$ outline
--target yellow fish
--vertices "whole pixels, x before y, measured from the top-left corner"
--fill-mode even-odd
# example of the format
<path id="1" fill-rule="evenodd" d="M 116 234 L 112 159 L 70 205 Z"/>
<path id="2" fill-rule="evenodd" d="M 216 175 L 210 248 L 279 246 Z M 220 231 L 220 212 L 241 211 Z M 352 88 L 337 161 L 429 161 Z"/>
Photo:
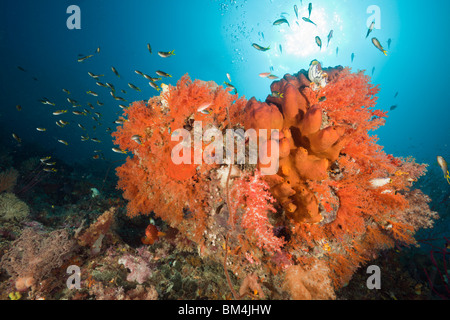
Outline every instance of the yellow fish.
<path id="1" fill-rule="evenodd" d="M 18 135 L 14 133 L 12 133 L 13 138 L 19 143 L 21 143 L 21 141 L 22 141 L 20 137 L 16 136 Z"/>
<path id="2" fill-rule="evenodd" d="M 78 59 L 77 61 L 79 62 L 83 62 L 88 59 L 92 57 L 93 57 L 93 55 L 89 55 Z"/>
<path id="3" fill-rule="evenodd" d="M 150 81 L 149 84 L 151 87 L 158 91 L 160 91 L 161 90 L 158 85 L 153 82 Z"/>
<path id="4" fill-rule="evenodd" d="M 53 112 L 53 115 L 57 116 L 68 112 L 68 110 L 60 110 Z"/>
<path id="5" fill-rule="evenodd" d="M 141 89 L 133 84 L 132 83 L 128 83 L 128 86 L 133 89 L 137 91 L 141 91 Z"/>
<path id="6" fill-rule="evenodd" d="M 442 156 L 438 156 L 437 159 L 437 161 L 442 171 L 443 171 L 444 177 L 450 185 L 450 176 L 448 166 L 446 161 Z"/>
<path id="7" fill-rule="evenodd" d="M 160 57 L 165 58 L 175 55 L 174 50 L 173 50 L 169 52 L 165 52 L 159 51 L 158 54 Z"/>
<path id="8" fill-rule="evenodd" d="M 320 48 L 321 50 L 322 48 L 322 41 L 320 37 L 318 36 L 316 36 L 315 39 L 316 43 Z"/>
<path id="9" fill-rule="evenodd" d="M 67 147 L 68 144 L 69 143 L 63 140 L 59 139 L 58 142 L 59 142 L 66 145 Z"/>
<path id="10" fill-rule="evenodd" d="M 284 94 L 277 91 L 273 91 L 272 96 L 272 97 L 279 98 L 284 98 Z"/>
<path id="11" fill-rule="evenodd" d="M 159 70 L 155 72 L 156 74 L 162 77 L 171 77 L 173 76 L 163 71 Z"/>
<path id="12" fill-rule="evenodd" d="M 268 47 L 264 47 L 258 44 L 254 43 L 253 42 L 252 47 L 253 47 L 259 51 L 265 52 L 266 51 L 270 50 L 270 46 Z"/>
<path id="13" fill-rule="evenodd" d="M 118 148 L 112 148 L 112 152 L 113 151 L 117 153 L 120 153 L 125 154 L 128 152 Z"/>
<path id="14" fill-rule="evenodd" d="M 372 42 L 376 48 L 380 50 L 385 56 L 387 56 L 387 52 L 382 46 L 378 39 L 374 37 L 373 39 L 372 37 Z"/>
<path id="15" fill-rule="evenodd" d="M 111 67 L 112 70 L 115 75 L 120 78 L 120 76 L 116 69 L 113 67 Z"/>

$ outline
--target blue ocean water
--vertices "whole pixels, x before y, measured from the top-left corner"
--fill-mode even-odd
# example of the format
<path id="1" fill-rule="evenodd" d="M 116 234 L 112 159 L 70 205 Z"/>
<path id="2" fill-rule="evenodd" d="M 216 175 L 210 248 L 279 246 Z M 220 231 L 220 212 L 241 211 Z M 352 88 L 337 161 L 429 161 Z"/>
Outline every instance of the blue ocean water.
<path id="1" fill-rule="evenodd" d="M 108 161 L 122 160 L 125 156 L 112 152 L 113 145 L 107 128 L 115 129 L 114 122 L 122 111 L 107 89 L 98 87 L 88 73 L 104 74 L 100 81 L 113 83 L 118 90 L 125 89 L 127 94 L 118 93 L 129 101 L 145 100 L 158 93 L 133 71 L 138 70 L 153 75 L 156 70 L 162 70 L 174 76 L 163 81 L 172 85 L 187 72 L 193 79 L 212 80 L 222 85 L 229 74 L 240 95 L 264 100 L 269 92 L 270 80 L 258 77 L 259 73 L 271 71 L 278 76 L 308 68 L 310 60 L 317 59 L 325 66 L 350 66 L 354 71 L 365 70 L 380 87 L 378 107 L 387 111 L 394 106 L 384 127 L 376 132 L 387 152 L 399 156 L 412 156 L 421 162 L 430 164 L 430 172 L 434 173 L 427 187 L 448 196 L 449 189 L 435 160 L 438 154 L 450 160 L 449 92 L 447 75 L 450 67 L 446 62 L 450 52 L 447 40 L 447 14 L 450 10 L 449 1 L 337 0 L 314 0 L 311 18 L 318 26 L 305 22 L 300 18 L 308 15 L 308 1 L 279 0 L 127 1 L 57 1 L 5 0 L 0 2 L 0 50 L 1 54 L 0 119 L 1 141 L 4 146 L 19 148 L 11 136 L 13 132 L 21 138 L 25 147 L 37 147 L 44 155 L 51 154 L 69 163 L 86 163 L 93 167 L 99 163 L 92 159 L 95 150 L 101 150 Z M 71 114 L 72 107 L 66 100 L 68 96 L 85 106 L 90 101 L 102 115 L 100 125 L 92 119 Z M 68 30 L 67 21 L 70 16 L 66 9 L 71 5 L 79 6 L 81 14 L 81 29 Z M 89 135 L 103 142 L 81 142 L 80 137 L 84 132 L 76 126 L 78 122 L 86 128 Z M 377 37 L 388 52 L 386 57 L 370 42 L 371 37 Z M 159 58 L 156 52 L 175 50 L 175 56 L 165 59 Z M 252 42 L 272 47 L 267 53 L 253 49 Z M 370 36 L 366 39 L 367 26 L 376 17 L 377 24 Z M 56 103 L 55 107 L 41 104 L 38 100 L 44 97 Z M 51 114 L 56 109 L 69 109 L 67 114 L 57 117 Z M 71 123 L 62 129 L 54 124 L 59 118 Z M 273 21 L 285 17 L 290 23 L 274 26 Z M 141 93 L 129 88 L 127 82 L 142 88 Z M 321 50 L 313 40 L 318 35 L 323 43 Z M 80 63 L 76 59 L 91 54 L 92 58 Z M 87 90 L 98 92 L 99 98 L 86 95 Z M 121 75 L 120 79 L 110 70 L 113 65 Z M 330 30 L 335 31 L 328 45 L 327 37 Z M 37 132 L 35 127 L 46 127 L 46 132 Z M 295 16 L 294 5 L 298 7 L 299 20 Z M 152 45 L 153 55 L 147 49 L 147 43 Z M 60 139 L 67 141 L 69 146 L 59 143 Z M 70 96 L 63 92 L 63 87 L 71 92 Z M 105 105 L 97 107 L 97 99 Z M 20 112 L 16 110 L 16 105 L 23 107 Z M 99 46 L 101 53 L 94 53 Z"/>

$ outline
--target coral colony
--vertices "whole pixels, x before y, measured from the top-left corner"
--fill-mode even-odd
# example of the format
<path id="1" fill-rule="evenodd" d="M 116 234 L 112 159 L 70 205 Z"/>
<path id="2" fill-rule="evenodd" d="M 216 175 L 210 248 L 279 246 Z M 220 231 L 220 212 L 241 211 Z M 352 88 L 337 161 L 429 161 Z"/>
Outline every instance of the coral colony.
<path id="1" fill-rule="evenodd" d="M 416 244 L 415 235 L 419 229 L 431 227 L 438 214 L 429 210 L 429 198 L 412 184 L 426 172 L 426 166 L 385 153 L 372 132 L 384 124 L 387 114 L 375 108 L 378 90 L 362 72 L 354 73 L 343 67 L 324 69 L 314 60 L 309 68 L 271 83 L 271 92 L 265 101 L 248 100 L 213 82 L 193 81 L 185 74 L 175 86 L 164 86 L 161 94 L 146 101 L 135 102 L 125 109 L 117 131 L 112 134 L 118 151 L 129 155 L 123 165 L 117 168 L 118 186 L 127 202 L 126 209 L 121 204 L 124 200 L 105 197 L 105 191 L 85 184 L 87 203 L 80 200 L 64 207 L 65 213 L 60 216 L 41 213 L 42 220 L 61 221 L 58 229 L 50 229 L 36 219 L 38 213 L 13 193 L 20 175 L 14 168 L 0 173 L 0 234 L 11 243 L 0 242 L 1 291 L 6 299 L 92 299 L 225 298 L 276 299 L 334 299 L 338 290 L 348 284 L 358 268 L 377 258 L 382 251 L 396 246 Z M 96 204 L 96 219 L 90 217 Z M 20 183 L 29 186 L 28 177 Z M 440 288 L 434 286 L 433 291 L 440 293 Z"/>
<path id="2" fill-rule="evenodd" d="M 347 284 L 358 267 L 376 257 L 384 249 L 393 248 L 396 244 L 415 245 L 414 235 L 418 229 L 431 226 L 436 214 L 428 209 L 429 199 L 419 190 L 412 190 L 412 184 L 426 172 L 426 166 L 385 153 L 371 132 L 384 124 L 386 113 L 375 108 L 379 88 L 371 84 L 368 76 L 341 67 L 322 69 L 318 61 L 313 61 L 310 68 L 271 83 L 271 93 L 264 102 L 237 96 L 213 82 L 193 81 L 187 76 L 182 77 L 176 86 L 168 86 L 161 94 L 146 101 L 134 102 L 124 113 L 125 123 L 112 135 L 121 149 L 133 153 L 121 167 L 117 168 L 118 185 L 128 203 L 127 212 L 130 217 L 153 213 L 195 244 L 201 257 L 208 258 L 223 264 L 228 285 L 235 298 L 251 293 L 275 295 L 267 287 L 263 290 L 259 285 L 269 281 L 295 299 L 335 299 L 335 291 Z M 240 138 L 235 141 L 237 146 L 244 141 L 247 148 L 230 167 L 231 155 L 235 155 L 234 140 L 221 137 L 228 129 L 241 130 Z M 203 130 L 216 130 L 200 143 L 201 131 L 196 131 L 200 122 Z M 258 140 L 241 133 L 253 129 L 258 135 Z M 236 278 L 244 285 L 238 293 L 234 288 Z M 225 152 L 228 161 L 217 161 Z M 249 157 L 255 159 L 256 150 L 259 158 L 253 164 Z M 203 154 L 203 162 L 193 159 Z M 256 140 L 259 148 L 250 147 Z M 417 212 L 416 207 L 425 208 Z"/>

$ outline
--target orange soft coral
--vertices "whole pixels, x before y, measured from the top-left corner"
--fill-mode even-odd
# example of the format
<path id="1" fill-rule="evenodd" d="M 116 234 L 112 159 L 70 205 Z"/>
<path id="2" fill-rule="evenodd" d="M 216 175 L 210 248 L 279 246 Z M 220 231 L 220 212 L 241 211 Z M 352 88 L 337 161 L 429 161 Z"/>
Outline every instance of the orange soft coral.
<path id="1" fill-rule="evenodd" d="M 316 298 L 333 298 L 331 279 L 336 289 L 345 284 L 360 264 L 374 258 L 381 249 L 391 248 L 395 243 L 414 244 L 414 234 L 420 226 L 431 226 L 434 215 L 428 208 L 426 195 L 410 192 L 411 184 L 424 174 L 426 166 L 417 164 L 411 159 L 401 159 L 385 153 L 371 132 L 384 124 L 386 113 L 375 109 L 378 88 L 370 84 L 370 79 L 362 73 L 351 73 L 349 69 L 339 67 L 321 70 L 328 74 L 328 84 L 320 88 L 309 81 L 305 69 L 271 84 L 272 94 L 264 101 L 239 99 L 214 83 L 198 81 L 193 82 L 185 75 L 176 86 L 165 88 L 159 97 L 152 98 L 147 102 L 135 102 L 124 113 L 126 120 L 114 135 L 116 144 L 133 154 L 117 171 L 119 184 L 128 202 L 128 215 L 133 216 L 153 212 L 190 239 L 199 244 L 199 253 L 221 259 L 225 251 L 228 260 L 224 262 L 235 274 L 244 279 L 250 269 L 260 276 L 270 273 L 276 275 L 294 265 L 286 275 L 286 287 L 294 297 L 315 297 L 316 288 L 323 286 L 328 294 Z M 262 183 L 255 166 L 245 165 L 228 167 L 217 164 L 174 164 L 170 156 L 176 143 L 171 141 L 171 133 L 180 127 L 192 133 L 195 120 L 201 120 L 203 128 L 216 128 L 223 133 L 227 128 L 266 129 L 266 133 L 259 132 L 259 146 L 267 146 L 267 156 L 277 144 L 279 148 L 279 169 L 277 173 L 263 177 L 266 183 Z M 306 279 L 310 273 L 315 275 L 319 284 L 295 280 L 299 276 Z M 260 159 L 257 169 L 265 169 L 264 162 Z M 319 265 L 321 273 L 311 273 Z"/>
<path id="2" fill-rule="evenodd" d="M 171 141 L 171 132 L 183 128 L 191 132 L 193 122 L 197 120 L 202 121 L 203 129 L 212 126 L 222 128 L 227 125 L 226 116 L 228 111 L 233 121 L 239 122 L 239 111 L 247 101 L 230 94 L 227 90 L 211 82 L 191 81 L 188 76 L 183 76 L 175 87 L 169 86 L 160 96 L 152 98 L 147 102 L 135 102 L 123 113 L 126 120 L 123 125 L 113 135 L 115 142 L 121 149 L 131 152 L 133 156 L 127 158 L 126 163 L 117 169 L 119 180 L 118 187 L 124 191 L 124 196 L 128 201 L 128 215 L 133 216 L 153 212 L 171 225 L 185 231 L 190 230 L 195 238 L 199 238 L 204 229 L 208 194 L 206 185 L 209 170 L 218 165 L 214 164 L 174 164 L 171 158 L 171 153 L 176 142 Z M 208 109 L 209 115 L 198 112 L 199 107 L 206 104 L 210 105 Z"/>
<path id="3" fill-rule="evenodd" d="M 271 138 L 280 146 L 280 166 L 277 174 L 265 177 L 274 196 L 282 206 L 291 225 L 292 237 L 285 249 L 290 252 L 296 252 L 298 257 L 310 256 L 311 248 L 318 246 L 328 260 L 335 285 L 340 286 L 348 280 L 359 264 L 373 257 L 379 248 L 391 247 L 394 240 L 407 244 L 413 243 L 413 227 L 396 218 L 408 209 L 410 202 L 406 196 L 412 182 L 424 173 L 425 167 L 384 153 L 375 136 L 369 133 L 384 124 L 386 114 L 374 108 L 376 103 L 378 88 L 370 84 L 370 78 L 361 73 L 351 73 L 349 69 L 338 68 L 322 70 L 328 74 L 328 84 L 322 88 L 311 86 L 304 69 L 295 75 L 285 75 L 283 79 L 272 84 L 271 89 L 278 94 L 270 94 L 264 103 L 253 100 L 247 105 L 244 116 L 246 128 L 281 129 L 280 135 Z M 390 182 L 385 185 L 375 188 L 377 179 Z M 376 244 L 375 239 L 384 242 Z"/>
<path id="4" fill-rule="evenodd" d="M 264 129 L 277 129 L 281 131 L 280 135 L 276 139 L 280 149 L 280 169 L 276 177 L 268 177 L 268 181 L 280 181 L 271 185 L 274 193 L 284 208 L 289 212 L 289 216 L 297 222 L 319 223 L 323 218 L 319 212 L 319 204 L 315 195 L 311 193 L 305 185 L 305 180 L 322 180 L 327 178 L 327 171 L 331 163 L 337 159 L 346 141 L 344 127 L 326 124 L 323 108 L 320 104 L 312 104 L 308 98 L 311 94 L 310 83 L 302 72 L 295 76 L 287 75 L 281 80 L 272 84 L 272 90 L 283 94 L 270 95 L 264 104 L 253 99 L 248 103 L 245 112 L 245 128 Z"/>

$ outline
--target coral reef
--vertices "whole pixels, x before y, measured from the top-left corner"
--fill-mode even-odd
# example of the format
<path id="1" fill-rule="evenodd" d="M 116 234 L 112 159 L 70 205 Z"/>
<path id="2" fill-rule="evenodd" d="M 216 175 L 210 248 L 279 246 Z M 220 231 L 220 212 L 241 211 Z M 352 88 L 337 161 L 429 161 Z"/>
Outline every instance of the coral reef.
<path id="1" fill-rule="evenodd" d="M 28 205 L 12 193 L 7 192 L 0 194 L 0 220 L 22 220 L 29 216 L 30 211 Z"/>
<path id="2" fill-rule="evenodd" d="M 74 241 L 70 239 L 66 230 L 57 230 L 47 234 L 40 233 L 31 228 L 25 228 L 22 233 L 19 239 L 15 240 L 7 253 L 2 258 L 0 262 L 0 266 L 7 271 L 8 274 L 14 278 L 15 286 L 18 291 L 25 291 L 29 288 L 38 287 L 42 284 L 42 281 L 49 277 L 53 270 L 62 266 L 64 261 L 74 249 Z"/>
<path id="3" fill-rule="evenodd" d="M 124 192 L 123 196 L 128 200 L 128 212 L 131 217 L 140 214 L 149 214 L 153 211 L 172 226 L 181 230 L 185 233 L 192 233 L 193 238 L 200 242 L 205 226 L 205 221 L 208 205 L 209 191 L 207 185 L 209 178 L 209 172 L 216 164 L 205 164 L 198 166 L 193 163 L 176 165 L 171 161 L 171 152 L 176 143 L 171 140 L 171 133 L 181 127 L 193 132 L 193 121 L 201 121 L 204 129 L 212 127 L 224 128 L 227 124 L 226 113 L 230 114 L 232 121 L 237 118 L 246 101 L 229 94 L 225 89 L 214 84 L 200 81 L 192 81 L 185 75 L 175 87 L 170 86 L 159 96 L 151 98 L 148 102 L 135 102 L 125 112 L 124 116 L 128 120 L 113 135 L 116 144 L 119 144 L 121 149 L 132 152 L 135 156 L 127 158 L 126 164 L 117 169 L 117 174 L 119 178 L 119 186 Z M 210 105 L 208 114 L 198 112 L 198 108 L 206 103 Z M 139 143 L 132 137 L 139 137 Z"/>
<path id="4" fill-rule="evenodd" d="M 272 193 L 284 209 L 291 225 L 293 251 L 314 249 L 310 256 L 328 261 L 335 287 L 339 287 L 346 283 L 360 263 L 371 259 L 380 248 L 392 247 L 395 240 L 404 244 L 415 244 L 413 234 L 419 227 L 429 227 L 437 216 L 428 209 L 420 212 L 414 208 L 427 208 L 428 199 L 416 191 L 413 196 L 409 196 L 412 183 L 425 173 L 425 166 L 416 164 L 413 159 L 401 159 L 385 154 L 377 143 L 377 137 L 369 134 L 385 122 L 386 113 L 375 109 L 377 88 L 370 85 L 370 78 L 361 73 L 352 74 L 350 70 L 338 68 L 324 70 L 328 75 L 328 84 L 320 88 L 310 84 L 306 72 L 302 71 L 295 75 L 286 75 L 283 79 L 272 84 L 271 89 L 283 94 L 283 99 L 276 95 L 269 96 L 266 103 L 252 103 L 246 107 L 252 109 L 260 107 L 262 113 L 276 105 L 284 120 L 278 141 L 280 150 L 280 168 L 277 175 L 267 177 Z M 415 213 L 416 221 L 422 220 L 417 226 L 409 217 L 412 209 Z M 387 177 L 388 183 L 377 183 Z M 296 254 L 298 259 L 303 259 L 304 254 Z"/>
<path id="5" fill-rule="evenodd" d="M 130 270 L 130 272 L 127 277 L 127 281 L 132 282 L 136 281 L 139 284 L 143 284 L 151 275 L 152 271 L 148 264 L 142 257 L 138 256 L 125 255 L 117 261 L 118 263 Z"/>
<path id="6" fill-rule="evenodd" d="M 121 287 L 117 288 L 109 288 L 105 286 L 102 282 L 98 282 L 91 286 L 90 293 L 95 296 L 96 300 L 158 300 L 158 294 L 156 290 L 153 286 L 146 286 L 138 285 L 135 289 L 131 289 L 126 292 Z"/>
<path id="7" fill-rule="evenodd" d="M 248 294 L 249 291 L 255 294 L 256 294 L 260 293 L 260 297 L 263 299 L 265 298 L 264 294 L 262 290 L 256 274 L 249 274 L 243 281 L 240 288 L 239 293 L 240 296 L 243 297 L 247 294 Z"/>
<path id="8" fill-rule="evenodd" d="M 10 168 L 10 169 L 0 172 L 0 193 L 4 191 L 8 192 L 12 192 L 14 188 L 16 185 L 19 174 L 17 170 L 13 168 Z"/>
<path id="9" fill-rule="evenodd" d="M 232 192 L 234 203 L 233 212 L 237 211 L 239 206 L 246 208 L 241 217 L 241 226 L 246 231 L 248 238 L 254 238 L 254 242 L 259 248 L 263 248 L 270 253 L 274 253 L 280 251 L 284 244 L 284 240 L 274 235 L 273 227 L 269 220 L 268 213 L 276 211 L 272 204 L 275 200 L 268 191 L 269 187 L 266 182 L 261 179 L 261 175 L 257 170 L 254 175 L 249 177 L 244 175 L 235 181 Z"/>
<path id="10" fill-rule="evenodd" d="M 323 261 L 317 260 L 315 264 L 308 266 L 306 271 L 301 265 L 295 265 L 291 266 L 286 270 L 285 283 L 286 288 L 289 292 L 292 298 L 296 300 L 326 300 L 335 299 L 335 294 L 331 285 L 331 280 L 329 277 L 329 270 L 327 266 Z"/>
<path id="11" fill-rule="evenodd" d="M 92 254 L 98 254 L 100 251 L 102 245 L 102 241 L 107 232 L 109 231 L 114 221 L 114 214 L 116 210 L 115 208 L 111 208 L 106 211 L 99 217 L 95 223 L 91 224 L 87 230 L 80 236 L 76 236 L 78 243 L 82 246 L 86 246 L 90 248 Z"/>
<path id="12" fill-rule="evenodd" d="M 415 244 L 414 234 L 419 228 L 430 227 L 437 215 L 428 208 L 428 198 L 419 191 L 411 191 L 412 184 L 426 172 L 426 166 L 415 163 L 413 159 L 397 158 L 384 152 L 372 132 L 385 123 L 386 113 L 375 109 L 378 90 L 362 72 L 355 73 L 341 67 L 322 69 L 318 62 L 313 62 L 315 79 L 308 79 L 308 71 L 303 70 L 294 75 L 288 74 L 271 85 L 272 92 L 263 103 L 253 98 L 247 101 L 210 82 L 192 81 L 185 75 L 175 86 L 168 86 L 160 96 L 146 102 L 134 102 L 125 112 L 126 121 L 113 135 L 121 149 L 133 153 L 118 170 L 119 186 L 128 202 L 128 216 L 153 213 L 195 244 L 201 257 L 223 263 L 228 284 L 234 296 L 238 297 L 228 271 L 242 281 L 242 292 L 257 288 L 257 283 L 262 283 L 259 297 L 284 298 L 283 290 L 288 291 L 293 299 L 331 299 L 335 297 L 334 290 L 346 285 L 360 265 L 377 257 L 380 251 L 394 246 Z M 187 130 L 194 138 L 185 142 L 184 152 L 195 146 L 195 122 L 201 120 L 204 129 L 215 128 L 222 133 L 229 129 L 253 129 L 259 133 L 258 146 L 277 146 L 279 170 L 276 174 L 262 176 L 269 165 L 261 159 L 257 166 L 246 164 L 233 165 L 207 162 L 223 151 L 216 148 L 211 152 L 211 145 L 200 145 L 205 162 L 175 164 L 170 157 L 176 144 L 170 137 L 179 127 Z M 192 160 L 197 156 L 194 151 L 186 156 Z M 232 147 L 227 143 L 225 149 Z"/>

